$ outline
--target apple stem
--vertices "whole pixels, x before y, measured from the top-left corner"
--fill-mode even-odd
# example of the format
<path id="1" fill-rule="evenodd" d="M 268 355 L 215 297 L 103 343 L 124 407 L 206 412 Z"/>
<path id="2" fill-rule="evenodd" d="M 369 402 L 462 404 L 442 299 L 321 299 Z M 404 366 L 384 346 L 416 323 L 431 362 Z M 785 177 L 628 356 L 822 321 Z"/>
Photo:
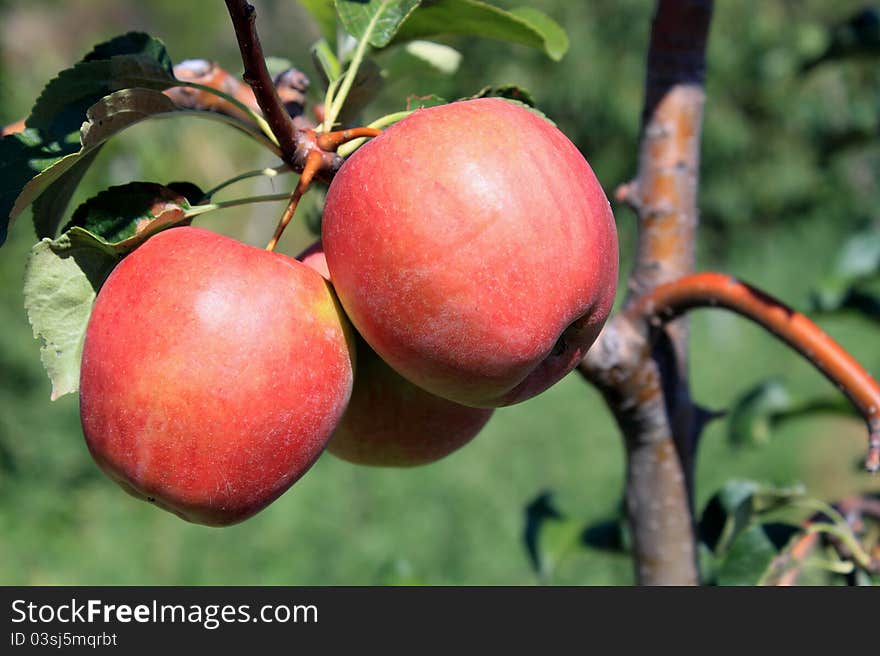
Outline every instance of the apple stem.
<path id="1" fill-rule="evenodd" d="M 258 169 L 246 172 L 235 176 L 218 184 L 204 193 L 204 200 L 209 200 L 220 191 L 240 181 L 256 177 L 275 177 L 280 174 L 290 171 L 290 167 L 283 163 L 281 166 Z"/>
<path id="2" fill-rule="evenodd" d="M 272 238 L 265 249 L 273 252 L 279 240 L 294 214 L 300 200 L 303 195 L 310 187 L 316 173 L 320 171 L 324 162 L 323 153 L 319 150 L 311 150 L 306 157 L 305 165 L 299 180 L 290 198 L 289 202 Z"/>
<path id="3" fill-rule="evenodd" d="M 670 322 L 692 309 L 714 307 L 728 309 L 760 325 L 807 359 L 846 395 L 866 421 L 869 431 L 868 453 L 864 464 L 869 471 L 877 472 L 880 467 L 880 386 L 854 358 L 807 317 L 758 289 L 725 274 L 709 272 L 683 276 L 675 281 L 654 288 L 637 299 L 623 313 L 633 322 L 654 333 Z"/>
<path id="4" fill-rule="evenodd" d="M 195 205 L 185 211 L 185 218 L 193 218 L 213 211 L 250 204 L 265 202 L 275 202 L 283 200 L 289 200 L 291 194 L 285 193 L 245 197 L 214 203 Z"/>
<path id="5" fill-rule="evenodd" d="M 325 151 L 336 152 L 341 145 L 359 138 L 367 138 L 379 136 L 382 133 L 380 129 L 369 127 L 358 127 L 332 132 L 317 134 L 316 139 L 317 146 Z"/>

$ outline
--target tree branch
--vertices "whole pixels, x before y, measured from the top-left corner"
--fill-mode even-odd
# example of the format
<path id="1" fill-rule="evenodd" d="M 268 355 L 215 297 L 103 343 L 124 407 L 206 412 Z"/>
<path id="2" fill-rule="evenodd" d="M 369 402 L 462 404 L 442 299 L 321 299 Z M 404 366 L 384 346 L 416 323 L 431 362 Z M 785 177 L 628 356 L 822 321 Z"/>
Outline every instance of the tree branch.
<path id="1" fill-rule="evenodd" d="M 279 144 L 284 162 L 301 172 L 304 159 L 298 151 L 297 131 L 277 92 L 266 65 L 255 22 L 256 14 L 254 7 L 245 0 L 225 0 L 231 18 L 238 42 L 244 66 L 244 80 L 250 85 L 259 106 Z"/>
<path id="2" fill-rule="evenodd" d="M 880 386 L 856 360 L 808 318 L 761 291 L 728 275 L 709 272 L 686 276 L 674 282 L 659 286 L 635 300 L 624 312 L 636 324 L 642 323 L 656 329 L 693 309 L 711 307 L 725 308 L 753 321 L 766 329 L 807 359 L 846 395 L 864 417 L 869 429 L 869 447 L 865 465 L 872 473 L 880 469 Z"/>
<path id="3" fill-rule="evenodd" d="M 627 508 L 633 536 L 637 581 L 643 584 L 695 584 L 699 582 L 692 502 L 692 481 L 697 438 L 709 414 L 700 411 L 691 400 L 688 388 L 688 330 L 686 319 L 665 327 L 659 339 L 652 343 L 623 314 L 611 319 L 579 369 L 601 391 L 622 430 L 627 451 Z M 627 305 L 654 287 L 693 271 L 696 233 L 699 153 L 704 97 L 705 48 L 713 7 L 713 0 L 658 0 L 652 26 L 647 66 L 638 173 L 635 180 L 618 188 L 617 198 L 636 210 L 639 230 L 636 263 L 629 280 Z"/>

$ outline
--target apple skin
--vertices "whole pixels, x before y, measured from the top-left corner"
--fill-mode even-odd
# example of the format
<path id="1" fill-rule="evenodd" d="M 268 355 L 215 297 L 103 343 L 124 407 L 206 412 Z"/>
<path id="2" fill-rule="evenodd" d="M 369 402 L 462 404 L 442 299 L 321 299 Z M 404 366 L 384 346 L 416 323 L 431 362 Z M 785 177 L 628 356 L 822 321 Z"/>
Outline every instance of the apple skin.
<path id="1" fill-rule="evenodd" d="M 357 359 L 353 390 L 349 404 L 327 447 L 329 452 L 342 459 L 356 464 L 391 467 L 408 467 L 429 464 L 445 457 L 470 442 L 489 421 L 494 410 L 468 407 L 437 396 L 414 385 L 394 371 L 357 335 Z M 329 272 L 321 243 L 317 242 L 296 258 L 330 280 Z"/>
<path id="2" fill-rule="evenodd" d="M 127 491 L 195 523 L 220 526 L 243 521 L 268 505 L 304 474 L 323 451 L 349 400 L 353 378 L 350 333 L 328 283 L 311 269 L 287 256 L 268 252 L 199 228 L 175 227 L 151 237 L 113 270 L 98 294 L 86 333 L 81 367 L 80 398 L 82 424 L 87 446 L 98 465 Z"/>
<path id="3" fill-rule="evenodd" d="M 616 228 L 607 198 L 586 160 L 562 132 L 531 112 L 504 100 L 492 98 L 464 101 L 417 111 L 356 151 L 340 169 L 330 186 L 323 215 L 322 238 L 331 277 L 340 300 L 356 329 L 379 355 L 404 377 L 436 395 L 474 407 L 496 407 L 520 402 L 547 389 L 574 368 L 597 337 L 611 309 L 618 277 L 618 249 Z"/>

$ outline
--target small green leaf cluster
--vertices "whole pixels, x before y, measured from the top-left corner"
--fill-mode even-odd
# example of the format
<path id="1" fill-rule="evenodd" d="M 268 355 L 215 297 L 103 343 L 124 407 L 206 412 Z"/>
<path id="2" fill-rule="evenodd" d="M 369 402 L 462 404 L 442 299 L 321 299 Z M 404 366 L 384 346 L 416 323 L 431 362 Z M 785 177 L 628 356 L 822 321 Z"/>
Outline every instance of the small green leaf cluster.
<path id="1" fill-rule="evenodd" d="M 862 518 L 855 529 L 837 508 L 808 496 L 801 486 L 783 487 L 746 480 L 729 481 L 710 498 L 703 509 L 697 524 L 701 580 L 708 585 L 777 585 L 787 580 L 802 585 L 875 585 L 879 582 L 869 553 L 876 547 L 880 526 L 875 519 Z M 533 570 L 541 583 L 551 583 L 555 572 L 566 562 L 594 548 L 627 553 L 632 547 L 624 511 L 602 522 L 588 524 L 559 510 L 550 492 L 543 492 L 526 506 L 524 540 Z M 803 541 L 815 533 L 826 534 L 832 539 L 820 543 L 807 554 L 803 553 Z"/>

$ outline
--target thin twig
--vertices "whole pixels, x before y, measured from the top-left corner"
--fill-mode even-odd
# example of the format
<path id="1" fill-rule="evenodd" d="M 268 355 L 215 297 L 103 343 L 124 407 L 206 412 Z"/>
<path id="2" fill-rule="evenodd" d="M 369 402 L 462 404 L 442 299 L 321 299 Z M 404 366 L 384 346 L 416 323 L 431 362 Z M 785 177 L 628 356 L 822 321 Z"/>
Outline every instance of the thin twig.
<path id="1" fill-rule="evenodd" d="M 762 326 L 807 359 L 846 395 L 863 416 L 869 428 L 869 444 L 866 466 L 872 473 L 880 469 L 880 386 L 855 359 L 808 318 L 763 292 L 726 274 L 708 272 L 691 275 L 658 287 L 643 295 L 625 311 L 631 320 L 659 327 L 695 308 L 718 307 L 728 309 Z"/>
<path id="2" fill-rule="evenodd" d="M 307 155 L 306 163 L 296 187 L 291 196 L 286 209 L 280 221 L 272 238 L 265 249 L 272 252 L 293 216 L 300 200 L 304 193 L 308 190 L 315 175 L 319 171 L 322 164 L 322 155 L 320 151 L 314 150 Z"/>
<path id="3" fill-rule="evenodd" d="M 245 70 L 243 78 L 251 87 L 258 104 L 272 131 L 279 143 L 284 161 L 297 169 L 301 168 L 302 163 L 297 167 L 297 131 L 290 116 L 281 101 L 267 67 L 255 25 L 256 14 L 255 9 L 245 0 L 226 0 L 226 5 L 233 23 Z"/>

